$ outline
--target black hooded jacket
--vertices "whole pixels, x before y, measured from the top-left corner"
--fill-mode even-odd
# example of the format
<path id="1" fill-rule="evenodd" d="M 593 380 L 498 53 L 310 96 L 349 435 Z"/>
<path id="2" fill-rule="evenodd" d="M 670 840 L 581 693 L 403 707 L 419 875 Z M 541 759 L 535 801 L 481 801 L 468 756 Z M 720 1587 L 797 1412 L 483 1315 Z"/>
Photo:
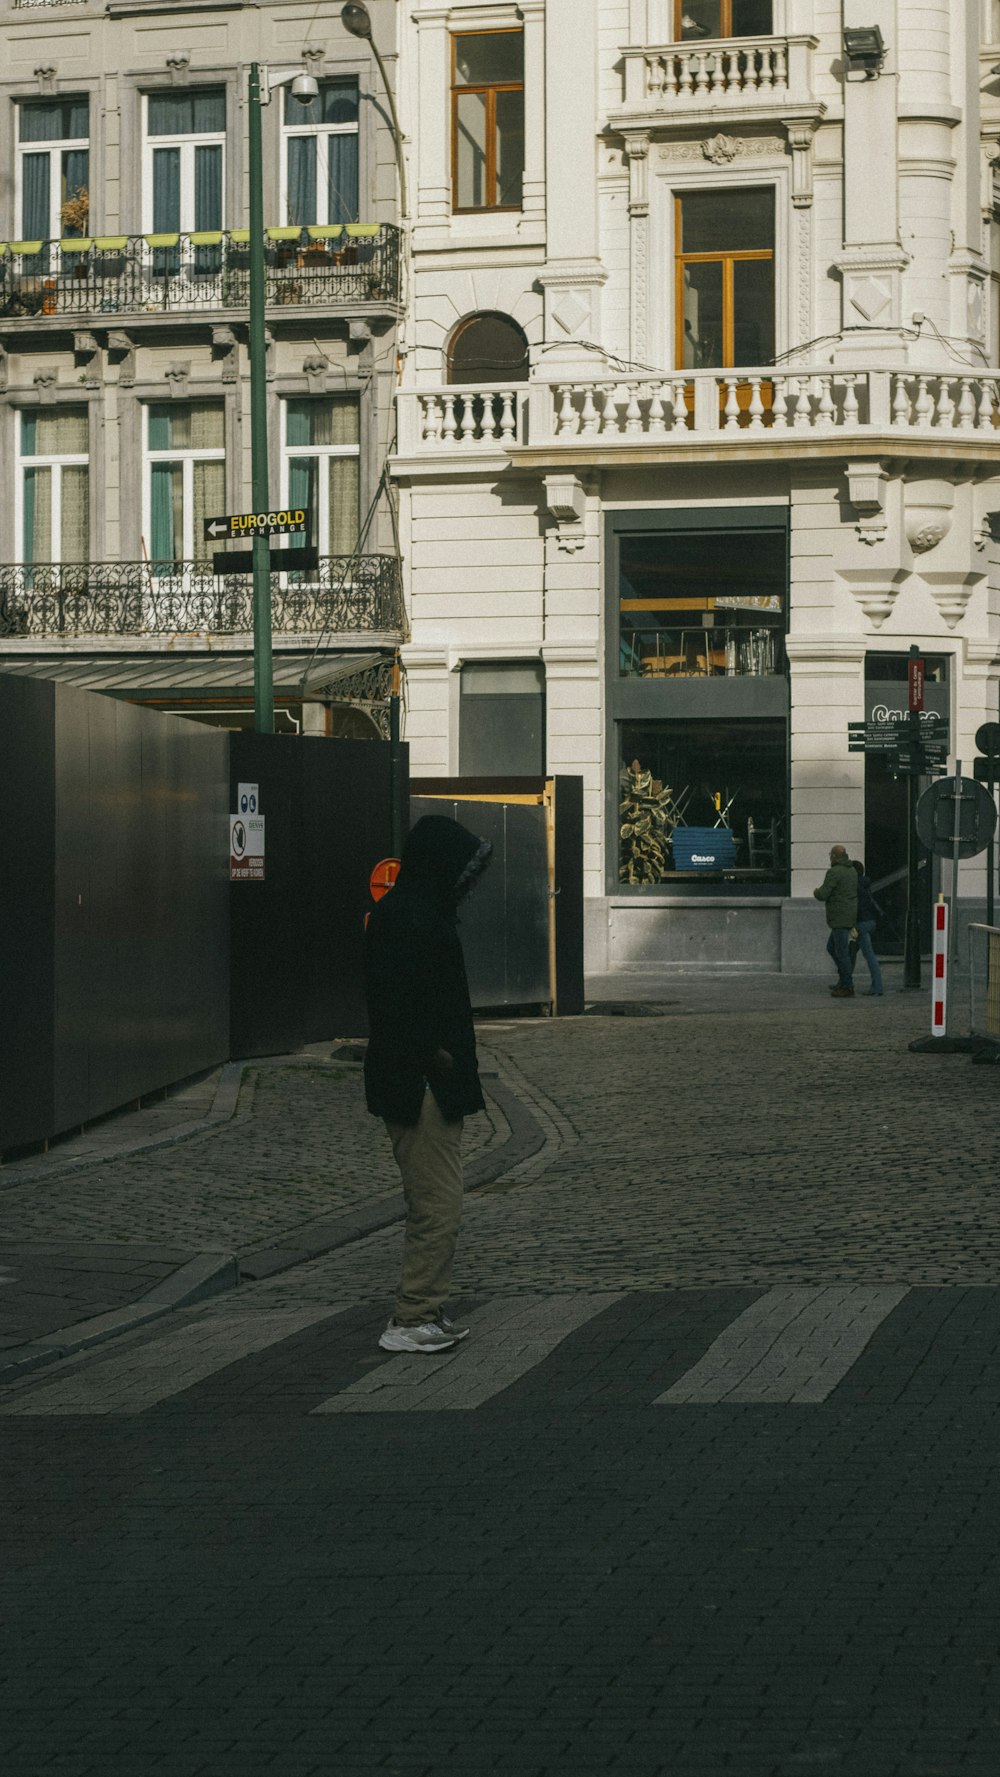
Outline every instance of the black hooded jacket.
<path id="1" fill-rule="evenodd" d="M 464 961 L 456 924 L 456 907 L 462 894 L 488 862 L 492 847 L 448 817 L 430 816 L 419 820 L 405 842 L 397 884 L 379 903 L 368 920 L 365 943 L 365 973 L 370 1033 L 365 1065 L 366 1098 L 370 1113 L 409 1127 L 417 1124 L 427 1084 L 447 1121 L 454 1122 L 485 1107 L 478 1075 L 474 1029 Z M 432 1060 L 439 1049 L 451 1054 L 453 1067 L 443 1072 Z"/>

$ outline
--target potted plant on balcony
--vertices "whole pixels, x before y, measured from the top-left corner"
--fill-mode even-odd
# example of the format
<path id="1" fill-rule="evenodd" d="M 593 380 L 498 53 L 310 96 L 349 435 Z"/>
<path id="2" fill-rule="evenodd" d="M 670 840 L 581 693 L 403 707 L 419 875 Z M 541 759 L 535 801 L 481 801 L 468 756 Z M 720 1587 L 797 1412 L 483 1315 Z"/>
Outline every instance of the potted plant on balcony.
<path id="1" fill-rule="evenodd" d="M 87 269 L 83 256 L 91 244 L 87 238 L 89 219 L 89 192 L 87 187 L 79 186 L 61 203 L 60 220 L 64 236 L 61 246 L 63 252 L 73 252 L 80 255 L 73 262 L 73 276 L 83 279 L 87 274 Z"/>

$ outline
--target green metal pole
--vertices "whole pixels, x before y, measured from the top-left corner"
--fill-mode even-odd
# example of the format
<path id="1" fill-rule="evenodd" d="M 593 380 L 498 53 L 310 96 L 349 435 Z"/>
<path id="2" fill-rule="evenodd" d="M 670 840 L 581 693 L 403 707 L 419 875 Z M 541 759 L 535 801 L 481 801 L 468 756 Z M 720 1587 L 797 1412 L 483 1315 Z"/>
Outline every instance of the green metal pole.
<path id="1" fill-rule="evenodd" d="M 249 320 L 252 500 L 255 512 L 268 511 L 269 478 L 268 465 L 263 204 L 263 173 L 261 84 L 260 65 L 254 62 L 249 71 L 249 183 L 250 289 Z M 253 534 L 253 611 L 255 732 L 273 734 L 274 724 L 270 574 L 270 550 L 267 536 Z"/>

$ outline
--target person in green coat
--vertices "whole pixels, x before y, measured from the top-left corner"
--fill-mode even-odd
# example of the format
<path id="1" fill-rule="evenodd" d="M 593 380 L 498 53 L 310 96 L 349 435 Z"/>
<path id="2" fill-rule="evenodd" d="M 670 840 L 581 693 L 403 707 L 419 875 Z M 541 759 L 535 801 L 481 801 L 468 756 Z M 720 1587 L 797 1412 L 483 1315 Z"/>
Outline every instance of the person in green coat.
<path id="1" fill-rule="evenodd" d="M 830 850 L 830 866 L 821 885 L 813 891 L 815 898 L 825 903 L 827 924 L 829 928 L 827 950 L 838 971 L 838 983 L 830 989 L 833 997 L 854 997 L 850 957 L 850 932 L 857 925 L 858 909 L 858 877 L 850 861 L 847 850 L 842 844 L 835 844 Z"/>

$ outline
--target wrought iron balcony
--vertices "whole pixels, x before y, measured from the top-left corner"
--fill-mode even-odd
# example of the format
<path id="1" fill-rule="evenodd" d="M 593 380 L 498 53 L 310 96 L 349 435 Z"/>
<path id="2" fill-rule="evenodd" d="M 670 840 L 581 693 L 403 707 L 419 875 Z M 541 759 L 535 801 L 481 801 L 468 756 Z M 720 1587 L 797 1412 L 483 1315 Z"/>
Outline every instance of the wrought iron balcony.
<path id="1" fill-rule="evenodd" d="M 0 639 L 247 635 L 253 631 L 251 576 L 244 574 L 218 576 L 192 562 L 140 562 L 45 565 L 0 564 Z M 404 621 L 399 566 L 395 557 L 384 555 L 322 557 L 315 574 L 271 574 L 272 625 L 275 635 L 401 635 Z"/>
<path id="2" fill-rule="evenodd" d="M 131 236 L 96 236 L 44 241 L 0 242 L 0 316 L 68 315 L 77 318 L 141 313 L 246 310 L 249 303 L 249 229 Z M 270 307 L 360 307 L 400 299 L 399 230 L 393 225 L 351 224 L 326 227 L 265 229 L 266 304 Z"/>

